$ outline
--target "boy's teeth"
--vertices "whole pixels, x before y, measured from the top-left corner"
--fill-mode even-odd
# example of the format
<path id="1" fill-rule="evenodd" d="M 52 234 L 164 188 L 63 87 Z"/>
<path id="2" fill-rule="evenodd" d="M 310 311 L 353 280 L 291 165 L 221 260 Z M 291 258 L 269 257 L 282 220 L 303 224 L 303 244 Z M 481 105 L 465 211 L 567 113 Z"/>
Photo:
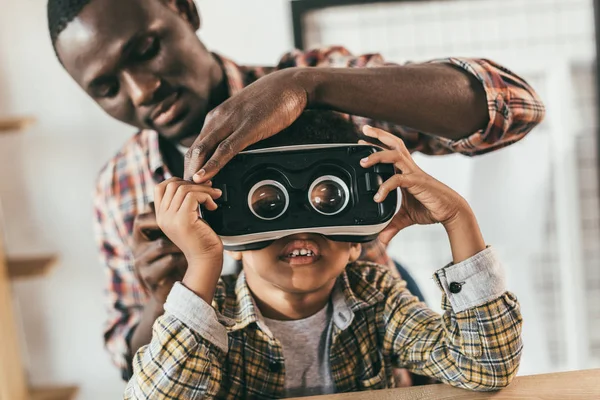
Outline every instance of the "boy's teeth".
<path id="1" fill-rule="evenodd" d="M 289 253 L 288 257 L 307 256 L 314 256 L 314 254 L 312 250 L 302 249 L 296 249 L 292 251 L 294 252 Z"/>

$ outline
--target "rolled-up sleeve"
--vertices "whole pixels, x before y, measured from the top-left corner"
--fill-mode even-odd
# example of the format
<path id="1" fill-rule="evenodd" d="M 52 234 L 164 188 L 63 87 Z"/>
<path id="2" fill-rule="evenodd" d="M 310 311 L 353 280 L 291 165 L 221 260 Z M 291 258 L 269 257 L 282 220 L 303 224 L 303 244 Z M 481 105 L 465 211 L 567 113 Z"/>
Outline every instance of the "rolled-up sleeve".
<path id="1" fill-rule="evenodd" d="M 383 121 L 371 120 L 366 118 L 353 116 L 351 118 L 357 126 L 368 124 L 388 131 L 402 138 L 410 152 L 418 152 L 429 155 L 440 155 L 457 153 L 469 156 L 476 156 L 500 149 L 521 140 L 536 126 L 541 123 L 545 115 L 545 106 L 533 88 L 522 78 L 505 68 L 491 61 L 482 59 L 447 58 L 428 62 L 450 64 L 463 71 L 474 76 L 482 85 L 486 95 L 488 114 L 488 123 L 486 127 L 475 132 L 465 132 L 462 138 L 454 140 L 421 132 L 412 128 Z"/>
<path id="2" fill-rule="evenodd" d="M 545 113 L 545 108 L 542 101 L 534 90 L 525 80 L 509 70 L 489 60 L 482 59 L 448 58 L 431 61 L 438 63 L 448 63 L 474 76 L 482 85 L 486 94 L 489 116 L 489 123 L 485 128 L 470 134 L 462 139 L 452 140 L 430 136 L 431 140 L 440 142 L 436 144 L 432 144 L 424 148 L 439 149 L 433 153 L 438 153 L 444 149 L 450 152 L 455 152 L 467 155 L 476 155 L 486 153 L 506 146 L 516 142 L 521 139 L 543 120 Z"/>

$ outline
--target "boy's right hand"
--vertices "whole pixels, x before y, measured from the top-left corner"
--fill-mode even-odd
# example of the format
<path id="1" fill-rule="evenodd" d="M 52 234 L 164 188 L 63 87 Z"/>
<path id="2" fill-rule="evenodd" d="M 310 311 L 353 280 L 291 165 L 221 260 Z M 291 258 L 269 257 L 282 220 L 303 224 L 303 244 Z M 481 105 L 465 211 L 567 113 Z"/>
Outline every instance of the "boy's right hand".
<path id="1" fill-rule="evenodd" d="M 221 273 L 223 256 L 223 244 L 218 236 L 200 216 L 199 205 L 203 205 L 207 210 L 215 210 L 217 206 L 214 200 L 221 196 L 221 191 L 206 184 L 200 185 L 177 178 L 171 178 L 159 184 L 155 190 L 155 203 L 157 222 L 160 228 L 175 245 L 181 249 L 187 260 L 188 266 L 183 283 L 210 304 L 212 297 L 212 292 Z"/>

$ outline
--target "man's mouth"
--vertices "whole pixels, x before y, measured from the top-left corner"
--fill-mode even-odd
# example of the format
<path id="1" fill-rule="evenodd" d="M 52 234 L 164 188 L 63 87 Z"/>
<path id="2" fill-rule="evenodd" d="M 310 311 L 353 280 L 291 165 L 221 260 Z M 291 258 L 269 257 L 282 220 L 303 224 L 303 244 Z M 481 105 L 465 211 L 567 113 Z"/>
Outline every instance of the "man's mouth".
<path id="1" fill-rule="evenodd" d="M 319 246 L 315 241 L 307 239 L 293 239 L 283 249 L 280 254 L 279 259 L 291 265 L 304 265 L 311 264 L 319 260 L 321 256 L 321 251 Z"/>
<path id="2" fill-rule="evenodd" d="M 180 100 L 181 91 L 175 91 L 161 102 L 153 111 L 150 116 L 151 119 L 155 127 L 166 126 L 173 124 L 176 120 L 180 119 L 183 110 L 182 103 Z"/>

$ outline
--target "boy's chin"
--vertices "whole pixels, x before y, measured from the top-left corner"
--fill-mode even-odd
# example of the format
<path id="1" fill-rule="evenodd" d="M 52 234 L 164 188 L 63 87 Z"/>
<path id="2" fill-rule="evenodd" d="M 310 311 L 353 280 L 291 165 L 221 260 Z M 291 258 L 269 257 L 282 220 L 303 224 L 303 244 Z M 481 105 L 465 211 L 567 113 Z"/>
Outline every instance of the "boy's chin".
<path id="1" fill-rule="evenodd" d="M 273 284 L 285 292 L 292 294 L 307 294 L 318 291 L 331 284 L 331 282 L 337 280 L 337 275 L 330 276 L 330 274 L 317 272 L 308 276 L 301 276 L 305 274 L 296 274 L 291 276 L 283 277 Z"/>

